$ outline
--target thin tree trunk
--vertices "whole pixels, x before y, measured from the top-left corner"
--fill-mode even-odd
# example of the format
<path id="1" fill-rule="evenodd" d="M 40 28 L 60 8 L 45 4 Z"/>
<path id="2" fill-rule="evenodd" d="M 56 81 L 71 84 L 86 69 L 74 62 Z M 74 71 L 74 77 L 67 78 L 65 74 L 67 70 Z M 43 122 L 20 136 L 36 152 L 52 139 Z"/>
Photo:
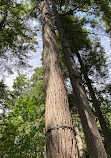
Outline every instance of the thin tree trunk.
<path id="1" fill-rule="evenodd" d="M 78 148 L 79 156 L 82 158 L 83 158 L 84 151 L 83 148 L 83 144 L 79 131 L 78 127 L 76 125 L 75 129 L 76 135 L 76 139 Z"/>
<path id="2" fill-rule="evenodd" d="M 76 121 L 73 114 L 72 115 L 74 128 L 76 134 L 76 138 L 77 144 L 79 155 L 81 158 L 83 158 L 84 151 L 83 150 L 83 144 L 80 134 Z"/>
<path id="3" fill-rule="evenodd" d="M 46 133 L 46 154 L 47 158 L 78 158 L 78 151 L 77 149 L 75 136 L 72 123 L 71 115 L 69 110 L 69 106 L 66 92 L 64 84 L 63 76 L 61 70 L 59 59 L 57 46 L 56 41 L 56 36 L 54 32 L 54 27 L 52 22 L 50 10 L 49 9 L 47 0 L 43 0 L 41 1 L 42 15 L 42 19 L 43 39 L 43 51 L 45 80 L 45 91 L 46 95 L 45 102 L 45 113 Z"/>
<path id="4" fill-rule="evenodd" d="M 104 136 L 106 146 L 109 150 L 108 151 L 111 155 L 111 136 L 109 132 L 107 127 L 106 122 L 103 115 L 102 114 L 100 107 L 101 104 L 100 103 L 97 99 L 95 95 L 95 94 L 94 90 L 91 84 L 91 80 L 89 79 L 86 71 L 85 70 L 85 66 L 80 56 L 79 52 L 76 52 L 76 54 L 78 58 L 79 62 L 81 66 L 81 70 L 83 74 L 87 85 L 92 99 L 94 108 L 95 108 L 96 112 L 96 114 L 100 123 L 101 128 Z"/>
<path id="5" fill-rule="evenodd" d="M 53 2 L 54 13 L 56 21 L 56 25 L 58 29 L 61 41 L 63 51 L 67 66 L 69 73 L 69 77 L 70 77 L 73 90 L 75 96 L 77 100 L 77 103 L 80 116 L 84 132 L 87 145 L 89 154 L 91 158 L 107 158 L 107 155 L 105 150 L 99 133 L 97 128 L 96 123 L 94 119 L 94 117 L 89 104 L 85 93 L 80 80 L 79 77 L 71 52 L 69 47 L 68 42 L 65 36 L 64 31 L 62 27 L 62 26 L 59 15 L 56 10 L 56 7 L 54 1 Z"/>

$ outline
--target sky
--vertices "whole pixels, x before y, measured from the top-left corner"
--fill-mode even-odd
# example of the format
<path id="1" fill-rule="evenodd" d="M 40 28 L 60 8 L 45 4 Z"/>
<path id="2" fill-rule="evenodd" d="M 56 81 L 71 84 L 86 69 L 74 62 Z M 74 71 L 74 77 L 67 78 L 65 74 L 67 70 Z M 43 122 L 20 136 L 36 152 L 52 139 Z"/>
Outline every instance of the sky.
<path id="1" fill-rule="evenodd" d="M 37 36 L 38 46 L 36 52 L 30 52 L 31 56 L 31 58 L 29 62 L 29 64 L 33 67 L 30 69 L 28 69 L 21 72 L 22 73 L 27 73 L 29 78 L 33 73 L 35 71 L 33 71 L 36 67 L 40 67 L 41 65 L 41 54 L 43 49 L 42 48 L 42 36 L 41 27 L 39 22 L 35 20 L 34 20 L 30 22 L 33 27 L 36 25 L 37 25 L 40 31 L 37 31 Z M 101 43 L 105 50 L 106 54 L 108 58 L 108 63 L 110 63 L 108 69 L 109 67 L 109 79 L 111 79 L 111 45 L 110 47 L 111 43 L 110 38 L 109 38 L 105 36 L 99 36 L 100 40 L 101 38 Z M 5 78 L 5 82 L 10 89 L 12 89 L 13 82 L 14 80 L 17 76 L 17 72 L 13 73 L 15 74 L 10 75 Z M 82 17 L 80 13 L 77 15 Z M 90 28 L 92 27 L 88 26 L 89 29 L 92 29 Z M 92 32 L 93 32 L 93 30 L 89 30 Z M 101 33 L 101 34 L 105 34 L 103 33 L 105 32 Z M 0 75 L 0 79 L 2 78 Z"/>
<path id="2" fill-rule="evenodd" d="M 42 49 L 43 51 L 42 44 L 42 35 L 41 28 L 40 24 L 36 21 L 32 20 L 34 21 L 31 21 L 31 23 L 33 26 L 33 28 L 36 24 L 38 26 L 39 30 L 38 32 L 37 30 L 37 38 L 38 44 L 36 52 L 30 52 L 31 57 L 29 61 L 29 65 L 33 67 L 29 69 L 29 68 L 26 69 L 21 71 L 21 73 L 26 73 L 28 77 L 31 77 L 32 73 L 33 75 L 34 70 L 36 67 L 40 67 L 42 66 L 41 59 Z M 10 89 L 12 89 L 12 87 L 14 80 L 17 76 L 18 74 L 16 70 L 14 73 L 15 74 L 9 74 L 6 78 L 5 76 L 4 80 L 6 84 L 9 88 Z M 0 76 L 0 81 L 2 78 L 2 76 Z"/>
<path id="3" fill-rule="evenodd" d="M 106 34 L 104 30 L 105 30 L 104 24 L 106 23 L 102 22 L 101 21 L 102 26 L 101 24 L 101 29 L 99 28 L 98 30 L 98 26 L 96 29 L 91 27 L 91 25 L 89 24 L 86 25 L 88 30 L 90 31 L 88 32 L 95 33 L 95 36 L 94 34 L 90 34 L 89 37 L 92 38 L 96 37 L 100 39 L 101 45 L 103 46 L 106 53 L 107 62 L 108 66 L 109 75 L 108 82 L 110 81 L 111 83 L 111 38 L 107 36 L 109 35 L 107 34 Z M 88 19 L 93 20 L 93 19 L 97 21 L 97 22 L 101 19 L 98 17 L 96 17 L 92 14 L 91 16 L 87 16 L 85 12 L 84 13 L 80 11 L 76 13 L 76 16 L 80 18 L 83 18 L 85 15 L 87 18 Z M 99 35 L 96 35 L 97 34 Z"/>
<path id="4" fill-rule="evenodd" d="M 40 67 L 41 65 L 41 54 L 43 49 L 42 48 L 42 35 L 41 31 L 38 31 L 37 35 L 38 47 L 36 52 L 30 52 L 32 57 L 31 58 L 29 62 L 32 67 L 31 69 L 28 69 L 24 71 L 21 72 L 26 73 L 27 73 L 29 78 L 33 73 L 35 71 L 33 71 L 36 67 Z M 107 58 L 109 55 L 108 62 L 110 62 L 111 63 L 111 52 L 110 39 L 108 37 L 102 36 L 104 37 L 99 37 L 101 38 L 101 42 L 106 52 Z M 16 77 L 17 77 L 17 73 L 16 71 L 13 75 L 9 75 L 9 76 L 5 78 L 5 81 L 7 85 L 11 90 L 12 88 L 13 82 Z M 107 80 L 110 80 L 111 81 L 111 64 L 109 66 L 109 76 L 110 78 Z M 33 24 L 35 25 L 36 22 L 34 20 Z"/>

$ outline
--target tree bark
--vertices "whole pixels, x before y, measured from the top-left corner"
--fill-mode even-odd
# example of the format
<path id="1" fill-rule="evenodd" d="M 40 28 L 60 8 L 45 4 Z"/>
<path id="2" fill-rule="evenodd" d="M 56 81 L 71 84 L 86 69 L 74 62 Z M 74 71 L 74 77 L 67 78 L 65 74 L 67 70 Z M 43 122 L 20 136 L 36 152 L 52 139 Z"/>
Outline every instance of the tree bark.
<path id="1" fill-rule="evenodd" d="M 77 102 L 79 113 L 83 128 L 87 145 L 88 151 L 91 158 L 107 158 L 107 155 L 105 150 L 99 133 L 97 128 L 96 123 L 94 119 L 94 117 L 89 104 L 88 105 L 88 101 L 80 80 L 79 77 L 74 61 L 74 60 L 69 47 L 68 42 L 63 29 L 62 26 L 59 15 L 57 12 L 55 3 L 53 0 L 53 7 L 56 23 L 61 41 L 62 48 L 66 62 L 69 73 L 69 77 L 70 77 L 73 90 L 75 96 L 77 100 Z"/>
<path id="2" fill-rule="evenodd" d="M 86 71 L 85 70 L 85 66 L 80 56 L 79 52 L 76 52 L 76 54 L 78 58 L 79 62 L 81 66 L 81 70 L 83 74 L 87 85 L 92 99 L 94 108 L 95 108 L 96 113 L 96 117 L 97 116 L 100 123 L 101 128 L 104 136 L 106 146 L 108 150 L 108 152 L 111 156 L 111 136 L 109 132 L 106 124 L 107 124 L 101 111 L 100 107 L 101 103 L 97 100 L 94 90 L 92 86 L 91 81 L 88 76 Z"/>
<path id="3" fill-rule="evenodd" d="M 76 135 L 77 147 L 78 147 L 79 157 L 83 158 L 84 151 L 83 147 L 83 143 L 80 135 L 79 129 L 77 125 L 76 121 L 73 114 L 72 115 L 74 128 Z"/>
<path id="4" fill-rule="evenodd" d="M 46 133 L 46 154 L 47 158 L 78 158 L 78 153 L 75 135 L 73 128 L 73 126 L 70 112 L 69 107 L 69 105 L 65 88 L 64 83 L 63 76 L 61 70 L 58 52 L 56 41 L 56 36 L 54 31 L 54 27 L 52 22 L 51 15 L 47 0 L 41 0 L 42 16 L 42 21 L 43 41 L 43 55 L 44 63 L 45 83 L 45 91 L 46 95 L 45 102 L 45 113 Z"/>

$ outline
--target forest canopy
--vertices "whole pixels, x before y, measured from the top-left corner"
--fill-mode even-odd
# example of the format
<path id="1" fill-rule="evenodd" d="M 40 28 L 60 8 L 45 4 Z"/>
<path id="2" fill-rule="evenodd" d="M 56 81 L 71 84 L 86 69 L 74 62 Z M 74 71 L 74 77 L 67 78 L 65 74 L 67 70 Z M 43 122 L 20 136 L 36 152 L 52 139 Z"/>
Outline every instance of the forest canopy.
<path id="1" fill-rule="evenodd" d="M 110 158 L 111 156 L 111 53 L 110 41 L 111 35 L 111 0 L 63 0 L 5 0 L 0 0 L 0 66 L 1 70 L 0 75 L 0 147 L 0 154 L 2 158 L 56 158 Z M 10 78 L 11 75 L 19 73 L 13 81 L 13 85 L 10 89 L 5 79 Z M 41 65 L 38 65 L 38 60 L 41 53 Z M 33 58 L 36 62 L 33 64 Z M 42 41 L 38 40 L 42 37 Z"/>

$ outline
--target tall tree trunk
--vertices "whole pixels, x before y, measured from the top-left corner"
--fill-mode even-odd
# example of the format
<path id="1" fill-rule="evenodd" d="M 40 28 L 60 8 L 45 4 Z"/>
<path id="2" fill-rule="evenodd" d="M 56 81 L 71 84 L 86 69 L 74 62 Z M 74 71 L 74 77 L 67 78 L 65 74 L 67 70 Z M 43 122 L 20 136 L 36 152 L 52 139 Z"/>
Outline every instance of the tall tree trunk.
<path id="1" fill-rule="evenodd" d="M 95 108 L 96 112 L 96 114 L 100 123 L 101 128 L 104 136 L 106 146 L 108 150 L 108 152 L 111 156 L 111 137 L 110 132 L 109 132 L 106 124 L 107 124 L 105 120 L 103 115 L 102 114 L 100 107 L 101 104 L 100 103 L 97 99 L 93 88 L 91 82 L 91 81 L 88 76 L 86 71 L 85 70 L 85 66 L 80 56 L 79 52 L 76 52 L 76 54 L 78 58 L 79 62 L 81 66 L 81 70 L 83 74 L 87 85 L 92 99 L 94 108 Z"/>
<path id="2" fill-rule="evenodd" d="M 46 152 L 47 158 L 78 158 L 78 152 L 76 144 L 75 134 L 73 128 L 71 116 L 69 109 L 69 105 L 65 88 L 64 83 L 63 76 L 61 70 L 56 41 L 56 36 L 54 31 L 54 27 L 52 22 L 51 15 L 47 0 L 42 0 L 41 2 L 42 14 L 43 44 L 43 55 L 44 61 L 45 81 L 45 90 L 46 94 L 45 103 L 45 113 L 46 133 Z"/>
<path id="3" fill-rule="evenodd" d="M 107 155 L 105 150 L 99 133 L 97 128 L 96 123 L 94 119 L 94 117 L 89 104 L 85 93 L 80 80 L 79 77 L 74 61 L 74 60 L 69 47 L 68 42 L 64 33 L 64 30 L 63 30 L 59 15 L 56 10 L 56 6 L 54 0 L 53 1 L 53 8 L 56 21 L 56 25 L 58 29 L 61 41 L 62 47 L 62 48 L 66 62 L 69 73 L 69 77 L 70 77 L 73 90 L 75 96 L 77 100 L 77 103 L 80 116 L 84 132 L 87 145 L 89 154 L 91 158 L 107 158 Z"/>

